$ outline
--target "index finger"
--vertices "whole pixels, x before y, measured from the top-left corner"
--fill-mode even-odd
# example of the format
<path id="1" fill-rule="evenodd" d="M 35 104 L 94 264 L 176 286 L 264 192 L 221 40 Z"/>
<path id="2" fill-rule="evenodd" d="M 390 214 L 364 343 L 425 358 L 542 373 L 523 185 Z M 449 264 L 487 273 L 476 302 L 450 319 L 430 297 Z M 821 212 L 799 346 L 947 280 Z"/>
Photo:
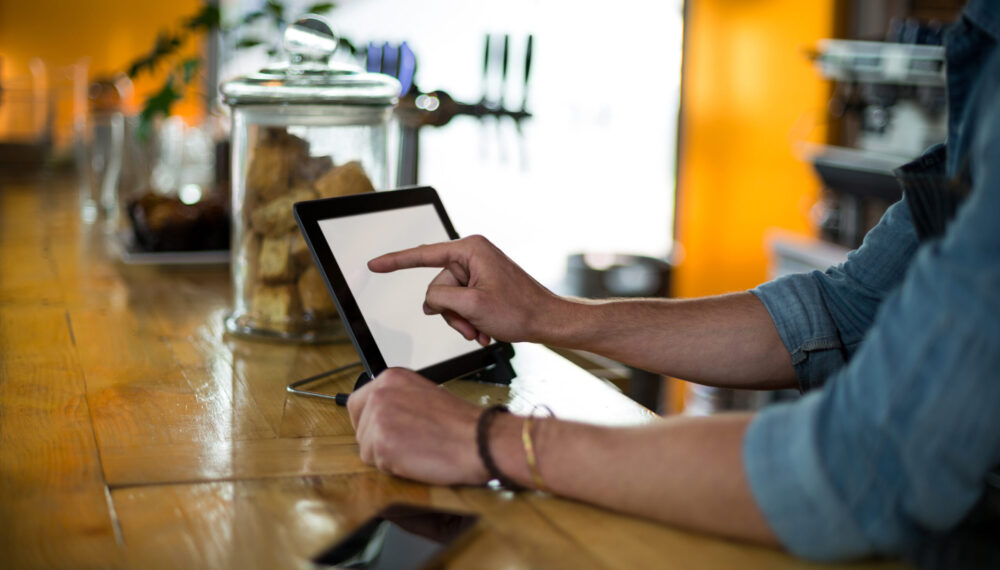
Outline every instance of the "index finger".
<path id="1" fill-rule="evenodd" d="M 382 255 L 373 259 L 368 262 L 368 268 L 372 271 L 378 273 L 386 273 L 402 269 L 421 267 L 433 267 L 444 268 L 453 262 L 461 258 L 461 246 L 454 241 L 448 241 L 435 244 L 423 245 L 408 249 Z"/>

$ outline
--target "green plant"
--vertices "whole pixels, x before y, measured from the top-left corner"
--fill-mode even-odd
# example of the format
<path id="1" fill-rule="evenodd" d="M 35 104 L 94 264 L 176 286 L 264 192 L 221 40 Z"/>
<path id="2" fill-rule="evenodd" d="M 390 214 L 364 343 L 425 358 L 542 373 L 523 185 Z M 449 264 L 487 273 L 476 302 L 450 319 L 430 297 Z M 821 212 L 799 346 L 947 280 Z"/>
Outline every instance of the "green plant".
<path id="1" fill-rule="evenodd" d="M 231 38 L 235 38 L 228 47 L 235 51 L 266 45 L 268 55 L 273 58 L 279 51 L 279 33 L 288 22 L 284 3 L 277 0 L 267 0 L 262 9 L 253 11 L 244 15 L 231 25 L 223 26 L 219 6 L 206 4 L 195 14 L 182 20 L 178 29 L 160 32 L 151 51 L 134 60 L 127 69 L 128 76 L 133 79 L 145 73 L 153 73 L 163 66 L 171 66 L 162 86 L 146 97 L 138 118 L 138 136 L 143 139 L 147 138 L 156 119 L 170 115 L 173 105 L 184 97 L 203 65 L 203 56 L 179 57 L 178 52 L 192 38 L 220 31 L 226 44 Z M 270 40 L 259 35 L 242 34 L 246 28 L 262 20 L 271 23 Z M 320 2 L 307 7 L 303 14 L 327 14 L 337 6 L 331 2 Z M 346 39 L 341 39 L 340 44 L 346 47 L 352 54 L 357 53 L 354 45 Z"/>

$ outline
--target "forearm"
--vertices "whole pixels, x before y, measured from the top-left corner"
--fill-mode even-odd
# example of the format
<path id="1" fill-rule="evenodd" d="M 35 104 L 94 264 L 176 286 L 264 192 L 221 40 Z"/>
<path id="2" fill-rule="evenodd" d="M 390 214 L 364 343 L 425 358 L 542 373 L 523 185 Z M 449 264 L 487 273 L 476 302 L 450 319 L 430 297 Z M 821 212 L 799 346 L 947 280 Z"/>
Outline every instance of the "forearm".
<path id="1" fill-rule="evenodd" d="M 551 492 L 625 512 L 716 535 L 773 544 L 774 539 L 753 498 L 743 466 L 743 437 L 752 417 L 749 413 L 660 420 L 642 427 L 612 428 L 537 417 L 529 427 L 526 418 L 501 413 L 488 424 L 488 450 L 501 473 L 528 487 L 546 486 Z M 440 485 L 481 484 L 489 478 L 488 469 L 480 454 L 477 422 L 482 421 L 482 409 L 452 394 L 409 370 L 392 367 L 351 395 L 348 405 L 363 461 L 395 475 Z M 528 462 L 521 432 L 528 427 L 542 484 L 537 486 Z"/>
<path id="2" fill-rule="evenodd" d="M 532 430 L 540 473 L 545 483 L 553 493 L 590 502 L 618 511 L 650 518 L 683 528 L 726 537 L 772 545 L 778 544 L 750 493 L 742 465 L 742 436 L 752 416 L 748 414 L 730 414 L 711 417 L 672 419 L 637 428 L 609 428 L 562 421 L 538 420 Z M 501 470 L 522 484 L 533 486 L 520 438 L 523 418 L 503 415 L 491 430 L 491 447 Z"/>
<path id="3" fill-rule="evenodd" d="M 738 388 L 773 389 L 795 386 L 795 372 L 789 355 L 766 309 L 760 301 L 749 292 L 687 300 L 657 299 L 639 299 L 596 302 L 566 300 L 539 322 L 538 340 L 549 345 L 590 351 L 636 367 L 705 384 Z"/>

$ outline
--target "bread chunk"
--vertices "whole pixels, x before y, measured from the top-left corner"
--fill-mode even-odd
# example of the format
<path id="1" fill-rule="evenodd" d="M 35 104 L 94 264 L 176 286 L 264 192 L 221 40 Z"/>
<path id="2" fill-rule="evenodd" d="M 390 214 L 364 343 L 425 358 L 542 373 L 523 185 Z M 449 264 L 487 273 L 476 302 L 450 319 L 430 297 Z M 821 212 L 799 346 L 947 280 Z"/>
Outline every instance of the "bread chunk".
<path id="1" fill-rule="evenodd" d="M 250 224 L 253 230 L 265 236 L 271 237 L 282 236 L 297 226 L 292 211 L 292 206 L 295 202 L 317 198 L 315 192 L 308 188 L 299 188 L 255 208 L 249 214 Z"/>
<path id="2" fill-rule="evenodd" d="M 309 265 L 299 277 L 297 285 L 302 304 L 303 310 L 317 317 L 328 317 L 336 314 L 336 307 L 321 274 L 315 265 Z"/>
<path id="3" fill-rule="evenodd" d="M 289 134 L 282 129 L 271 128 L 265 131 L 258 140 L 258 144 L 252 150 L 247 171 L 246 186 L 248 198 L 253 202 L 264 202 L 272 200 L 287 192 L 293 177 L 300 165 L 306 162 L 309 156 L 309 146 L 307 141 Z"/>
<path id="4" fill-rule="evenodd" d="M 290 251 L 290 243 L 286 236 L 264 238 L 261 243 L 258 267 L 258 274 L 261 280 L 272 283 L 293 282 L 296 276 L 295 266 Z"/>
<path id="5" fill-rule="evenodd" d="M 342 196 L 374 191 L 374 187 L 358 161 L 352 161 L 332 169 L 316 181 L 314 186 L 320 197 L 327 198 Z"/>
<path id="6" fill-rule="evenodd" d="M 292 183 L 298 185 L 311 185 L 322 176 L 334 168 L 333 162 L 330 156 L 307 157 L 296 165 L 292 175 Z"/>
<path id="7" fill-rule="evenodd" d="M 313 264 L 313 259 L 310 251 L 302 233 L 297 227 L 290 232 L 288 236 L 290 253 L 291 257 L 297 268 L 304 268 Z"/>
<path id="8" fill-rule="evenodd" d="M 256 288 L 252 297 L 250 311 L 252 316 L 263 324 L 274 327 L 288 323 L 294 317 L 298 318 L 301 308 L 300 301 L 295 284 L 273 286 L 263 285 Z"/>
<path id="9" fill-rule="evenodd" d="M 241 250 L 243 258 L 243 264 L 242 275 L 246 276 L 244 280 L 244 287 L 250 288 L 254 287 L 257 279 L 261 244 L 261 237 L 257 234 L 251 231 L 245 231 L 241 241 L 242 245 Z"/>

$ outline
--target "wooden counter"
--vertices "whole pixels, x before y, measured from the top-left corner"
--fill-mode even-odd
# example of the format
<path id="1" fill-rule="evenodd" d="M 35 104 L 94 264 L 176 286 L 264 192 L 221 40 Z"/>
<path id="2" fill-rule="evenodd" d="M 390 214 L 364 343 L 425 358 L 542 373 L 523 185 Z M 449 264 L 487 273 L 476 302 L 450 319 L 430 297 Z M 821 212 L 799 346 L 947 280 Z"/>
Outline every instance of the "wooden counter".
<path id="1" fill-rule="evenodd" d="M 569 501 L 531 493 L 511 497 L 480 488 L 433 488 L 382 474 L 360 463 L 346 410 L 330 403 L 286 394 L 286 383 L 357 359 L 350 344 L 318 346 L 280 345 L 224 337 L 222 319 L 230 302 L 228 267 L 129 266 L 116 261 L 101 230 L 78 222 L 75 193 L 68 182 L 0 186 L 0 567 L 145 568 L 308 568 L 308 558 L 390 502 L 404 501 L 478 512 L 484 517 L 479 534 L 447 564 L 453 568 L 815 568 L 778 552 L 704 537 Z M 545 349 L 520 344 L 515 365 L 521 374 L 511 388 L 454 381 L 447 388 L 477 403 L 510 402 L 515 411 L 546 402 L 562 417 L 622 425 L 656 419 L 615 389 Z M 351 388 L 353 372 L 322 387 L 331 392 Z M 851 568 L 897 567 L 872 563 Z"/>

